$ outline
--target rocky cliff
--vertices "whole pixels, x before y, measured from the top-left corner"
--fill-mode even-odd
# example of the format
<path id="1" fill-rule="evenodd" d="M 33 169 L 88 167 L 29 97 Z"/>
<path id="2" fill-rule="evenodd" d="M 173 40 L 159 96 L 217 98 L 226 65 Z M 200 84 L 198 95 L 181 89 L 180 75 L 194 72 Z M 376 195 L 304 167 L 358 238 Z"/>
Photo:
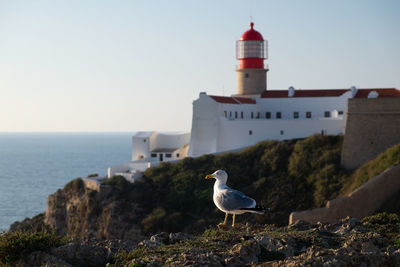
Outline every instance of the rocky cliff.
<path id="1" fill-rule="evenodd" d="M 100 240 L 105 239 L 122 239 L 137 240 L 143 238 L 139 225 L 142 214 L 138 204 L 130 202 L 124 202 L 116 200 L 112 197 L 112 193 L 108 185 L 100 186 L 98 191 L 85 186 L 82 179 L 76 179 L 67 184 L 63 190 L 59 190 L 48 197 L 46 212 L 44 218 L 44 223 L 51 228 L 57 229 L 58 233 L 62 235 L 67 234 L 76 238 L 84 238 L 86 239 L 95 238 Z"/>

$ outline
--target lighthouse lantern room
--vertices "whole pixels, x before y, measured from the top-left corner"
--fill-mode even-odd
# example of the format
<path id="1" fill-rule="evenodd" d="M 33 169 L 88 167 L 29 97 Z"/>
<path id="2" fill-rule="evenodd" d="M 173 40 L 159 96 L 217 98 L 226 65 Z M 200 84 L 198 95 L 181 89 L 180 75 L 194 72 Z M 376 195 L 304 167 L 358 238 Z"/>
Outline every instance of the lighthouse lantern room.
<path id="1" fill-rule="evenodd" d="M 268 70 L 268 66 L 264 66 L 264 60 L 267 59 L 267 42 L 259 32 L 253 29 L 255 23 L 251 22 L 250 25 L 250 30 L 246 31 L 236 43 L 236 58 L 240 61 L 240 65 L 236 70 L 238 74 L 238 95 L 259 95 L 267 89 L 266 78 L 266 73 Z"/>

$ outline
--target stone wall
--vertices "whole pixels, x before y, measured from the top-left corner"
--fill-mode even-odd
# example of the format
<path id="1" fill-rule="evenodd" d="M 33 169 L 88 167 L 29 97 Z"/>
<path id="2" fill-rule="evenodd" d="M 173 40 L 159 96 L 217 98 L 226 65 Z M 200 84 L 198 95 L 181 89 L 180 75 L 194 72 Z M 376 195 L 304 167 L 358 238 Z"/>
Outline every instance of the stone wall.
<path id="1" fill-rule="evenodd" d="M 348 100 L 348 107 L 347 120 L 341 158 L 341 163 L 344 168 L 350 170 L 358 168 L 366 162 L 373 159 L 378 155 L 390 147 L 400 143 L 400 97 L 392 98 L 379 98 L 371 99 L 365 98 L 359 99 L 357 98 Z"/>
<path id="2" fill-rule="evenodd" d="M 291 213 L 289 219 L 289 225 L 301 220 L 313 223 L 320 222 L 333 223 L 337 223 L 339 219 L 349 216 L 360 218 L 373 214 L 383 203 L 400 189 L 400 164 L 397 164 L 377 176 L 346 196 L 337 198 L 328 202 L 324 208 L 320 208 L 304 211 Z"/>

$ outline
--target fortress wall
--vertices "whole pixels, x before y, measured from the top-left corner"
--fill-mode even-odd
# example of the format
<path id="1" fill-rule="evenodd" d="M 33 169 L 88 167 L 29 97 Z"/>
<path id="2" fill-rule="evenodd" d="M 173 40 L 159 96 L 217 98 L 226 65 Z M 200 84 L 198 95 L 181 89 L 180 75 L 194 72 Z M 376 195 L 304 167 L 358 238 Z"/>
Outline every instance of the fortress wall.
<path id="1" fill-rule="evenodd" d="M 348 99 L 348 108 L 347 119 L 342 151 L 341 162 L 342 166 L 346 169 L 356 169 L 366 162 L 373 159 L 378 155 L 390 147 L 400 142 L 400 97 L 392 97 L 394 98 L 356 99 Z"/>
<path id="2" fill-rule="evenodd" d="M 377 176 L 346 196 L 337 198 L 328 202 L 324 208 L 319 208 L 311 210 L 296 212 L 291 212 L 289 219 L 289 225 L 294 223 L 299 220 L 306 221 L 312 223 L 322 222 L 329 223 L 337 223 L 339 219 L 349 216 L 360 218 L 373 214 L 383 203 L 400 189 L 400 164 L 397 164 Z"/>

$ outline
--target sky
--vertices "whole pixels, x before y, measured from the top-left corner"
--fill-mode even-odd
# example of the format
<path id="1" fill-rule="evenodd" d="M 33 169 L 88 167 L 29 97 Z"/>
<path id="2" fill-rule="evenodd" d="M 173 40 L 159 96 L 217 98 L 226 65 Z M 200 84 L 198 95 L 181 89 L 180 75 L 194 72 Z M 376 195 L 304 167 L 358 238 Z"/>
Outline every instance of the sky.
<path id="1" fill-rule="evenodd" d="M 254 21 L 256 29 L 268 40 L 269 70 L 267 77 L 268 89 L 286 89 L 290 86 L 300 89 L 337 89 L 355 86 L 359 88 L 400 88 L 400 1 L 394 0 L 302 0 L 273 1 L 203 0 L 136 1 L 64 0 L 0 0 L 0 132 L 132 132 L 142 130 L 177 131 L 191 131 L 192 103 L 202 91 L 216 95 L 236 94 L 235 43 L 249 27 L 250 20 Z"/>

